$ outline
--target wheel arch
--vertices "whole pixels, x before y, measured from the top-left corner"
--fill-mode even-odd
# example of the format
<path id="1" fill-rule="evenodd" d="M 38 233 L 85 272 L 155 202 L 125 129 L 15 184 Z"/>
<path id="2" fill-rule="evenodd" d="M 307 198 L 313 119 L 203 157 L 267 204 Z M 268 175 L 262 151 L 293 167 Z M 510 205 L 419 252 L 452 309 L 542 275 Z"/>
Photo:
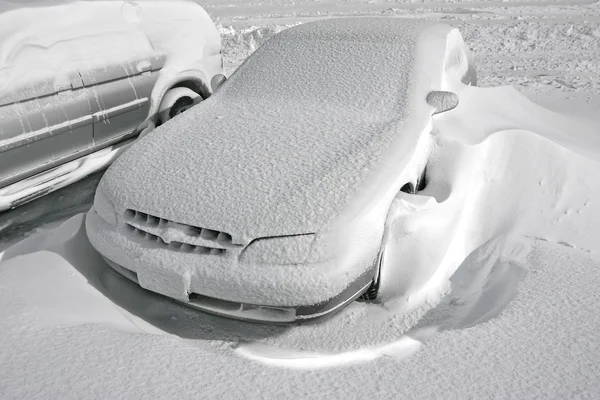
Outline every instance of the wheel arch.
<path id="1" fill-rule="evenodd" d="M 187 88 L 197 93 L 205 100 L 213 94 L 206 76 L 202 71 L 196 70 L 189 70 L 178 74 L 174 77 L 170 78 L 164 77 L 159 78 L 159 80 L 155 85 L 152 95 L 151 107 L 150 108 L 148 118 L 156 121 L 160 105 L 166 93 L 172 89 L 182 87 Z"/>

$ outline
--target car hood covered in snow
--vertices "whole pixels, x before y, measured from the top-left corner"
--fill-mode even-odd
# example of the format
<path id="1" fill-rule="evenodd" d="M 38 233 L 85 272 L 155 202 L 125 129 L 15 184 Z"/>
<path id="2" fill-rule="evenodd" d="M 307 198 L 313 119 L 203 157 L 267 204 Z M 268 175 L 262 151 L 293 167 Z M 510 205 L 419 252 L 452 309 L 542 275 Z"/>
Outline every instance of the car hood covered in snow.
<path id="1" fill-rule="evenodd" d="M 307 24 L 287 30 L 267 42 L 234 74 L 217 95 L 162 126 L 136 144 L 109 169 L 99 188 L 122 210 L 128 208 L 175 221 L 229 233 L 242 242 L 253 238 L 317 232 L 342 213 L 365 184 L 377 175 L 377 166 L 400 141 L 408 149 L 414 148 L 420 133 L 403 129 L 414 101 L 410 82 L 414 74 L 414 53 L 418 35 L 428 25 L 404 20 L 371 18 L 323 21 Z M 411 154 L 397 154 L 399 166 Z"/>

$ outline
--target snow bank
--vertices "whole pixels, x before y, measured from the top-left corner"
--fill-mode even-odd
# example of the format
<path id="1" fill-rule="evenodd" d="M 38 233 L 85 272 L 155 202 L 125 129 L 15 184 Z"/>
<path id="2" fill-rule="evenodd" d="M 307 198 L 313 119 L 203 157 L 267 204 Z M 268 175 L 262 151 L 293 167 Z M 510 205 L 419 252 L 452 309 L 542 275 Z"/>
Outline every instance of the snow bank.
<path id="1" fill-rule="evenodd" d="M 487 23 L 483 21 L 479 23 L 456 21 L 452 22 L 460 29 L 469 45 L 477 56 L 477 64 L 481 79 L 480 84 L 484 86 L 511 85 L 517 87 L 533 88 L 538 90 L 549 89 L 572 93 L 584 90 L 596 92 L 600 89 L 600 73 L 597 57 L 600 52 L 600 25 L 590 12 L 582 11 L 573 18 L 566 17 L 557 21 L 540 19 L 512 19 L 503 23 Z"/>
<path id="2" fill-rule="evenodd" d="M 77 215 L 54 229 L 43 229 L 31 238 L 26 239 L 0 253 L 1 270 L 0 275 L 3 282 L 12 282 L 12 287 L 27 286 L 23 302 L 40 313 L 40 317 L 30 321 L 37 328 L 77 326 L 95 323 L 123 332 L 160 332 L 151 326 L 126 312 L 118 306 L 106 301 L 106 291 L 101 284 L 105 274 L 115 274 L 110 270 L 106 270 L 106 264 L 93 249 L 87 240 L 84 228 L 84 215 Z M 28 280 L 32 275 L 38 277 L 33 281 Z M 74 290 L 64 291 L 64 287 L 70 287 Z M 72 270 L 73 265 L 78 265 L 79 269 Z M 18 295 L 8 288 L 9 294 Z"/>
<path id="3" fill-rule="evenodd" d="M 3 253 L 0 265 L 0 392 L 7 398 L 180 398 L 184 397 L 277 399 L 290 397 L 315 399 L 360 398 L 596 398 L 600 397 L 599 301 L 600 269 L 600 194 L 593 151 L 573 142 L 557 142 L 543 136 L 556 128 L 546 111 L 538 109 L 521 121 L 527 127 L 546 121 L 540 133 L 515 129 L 469 140 L 462 132 L 437 132 L 448 142 L 437 150 L 447 154 L 440 166 L 452 160 L 450 143 L 466 152 L 486 152 L 483 167 L 474 172 L 479 179 L 471 191 L 486 188 L 465 232 L 475 238 L 495 237 L 472 252 L 447 284 L 448 293 L 443 299 L 435 296 L 410 312 L 395 306 L 354 303 L 334 319 L 319 324 L 285 329 L 247 324 L 202 314 L 140 289 L 112 272 L 85 243 L 80 216 L 58 229 L 46 231 Z M 571 56 L 563 46 L 551 52 L 523 57 L 518 52 L 507 61 L 524 67 L 523 79 L 533 83 L 536 69 L 558 71 L 563 64 L 568 72 L 581 58 Z M 478 63 L 485 65 L 484 83 L 504 82 L 520 72 L 507 69 L 499 51 L 477 51 Z M 407 357 L 382 352 L 405 335 L 421 342 L 419 351 Z M 496 39 L 505 39 L 510 30 L 498 29 L 498 37 L 483 35 L 468 44 L 491 49 Z M 499 104 L 524 102 L 500 89 Z M 492 103 L 486 113 L 496 109 L 496 97 L 483 96 L 482 101 Z M 592 57 L 581 66 L 592 71 L 598 66 Z M 127 324 L 131 314 L 147 325 Z M 571 128 L 569 132 L 577 142 L 584 139 Z M 44 295 L 35 297 L 28 288 L 34 287 Z M 242 358 L 244 349 L 251 351 L 253 359 Z M 164 332 L 151 335 L 149 324 Z M 539 36 L 544 42 L 547 28 L 544 24 Z M 88 313 L 76 304 L 92 304 Z M 91 264 L 93 273 L 79 273 Z M 61 251 L 62 241 L 73 244 Z M 45 278 L 55 285 L 43 285 Z"/>
<path id="4" fill-rule="evenodd" d="M 434 142 L 438 147 L 431 160 L 429 188 L 414 200 L 403 194 L 392 209 L 394 226 L 389 227 L 388 250 L 383 264 L 393 264 L 383 271 L 384 285 L 401 285 L 402 292 L 413 295 L 411 302 L 418 305 L 443 289 L 449 276 L 468 254 L 488 241 L 507 235 L 521 234 L 533 237 L 544 237 L 589 251 L 598 247 L 587 229 L 567 227 L 572 224 L 580 226 L 587 220 L 599 220 L 598 210 L 586 208 L 594 195 L 589 192 L 595 180 L 590 174 L 600 162 L 600 145 L 599 126 L 583 120 L 552 112 L 532 102 L 513 88 L 481 88 L 466 86 L 457 92 L 462 101 L 454 111 L 434 117 Z M 551 175 L 543 176 L 540 164 L 551 166 Z M 514 177 L 511 171 L 525 171 L 521 177 Z M 434 187 L 443 188 L 442 192 L 432 192 Z M 431 201 L 421 201 L 430 196 Z"/>
<path id="5" fill-rule="evenodd" d="M 441 11 L 433 3 L 422 9 L 424 18 L 436 19 L 459 28 L 469 47 L 475 53 L 480 86 L 490 86 L 511 85 L 517 87 L 558 90 L 573 93 L 583 90 L 597 92 L 600 88 L 600 72 L 597 57 L 600 52 L 600 25 L 597 21 L 597 14 L 590 8 L 600 9 L 596 3 L 583 10 L 573 10 L 567 6 L 522 7 L 478 8 L 471 5 L 468 9 L 473 13 L 451 15 L 452 9 L 445 10 L 446 14 L 441 15 L 435 11 Z M 272 23 L 277 19 L 267 19 L 268 25 L 244 27 L 220 24 L 219 29 L 223 38 L 225 63 L 228 75 L 240 65 L 247 56 L 271 36 L 298 23 L 293 19 L 286 19 L 291 23 L 276 25 Z M 559 19 L 545 17 L 553 10 L 566 13 Z M 534 18 L 528 13 L 539 13 L 540 18 Z"/>
<path id="6" fill-rule="evenodd" d="M 235 28 L 230 25 L 217 24 L 217 28 L 221 36 L 222 45 L 224 50 L 225 71 L 226 77 L 232 74 L 239 65 L 261 45 L 271 37 L 280 32 L 291 27 L 298 25 L 298 23 L 282 25 L 252 26 L 245 28 Z"/>

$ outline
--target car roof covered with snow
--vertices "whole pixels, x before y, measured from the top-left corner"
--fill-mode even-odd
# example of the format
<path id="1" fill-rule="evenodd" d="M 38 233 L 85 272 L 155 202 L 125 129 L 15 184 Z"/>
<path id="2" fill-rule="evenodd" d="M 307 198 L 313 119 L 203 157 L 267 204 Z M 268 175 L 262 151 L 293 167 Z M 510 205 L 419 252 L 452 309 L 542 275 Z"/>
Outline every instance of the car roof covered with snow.
<path id="1" fill-rule="evenodd" d="M 419 34 L 431 24 L 399 19 L 358 18 L 319 21 L 291 28 L 272 38 L 241 66 L 215 96 L 159 128 L 139 142 L 110 168 L 101 184 L 106 192 L 115 194 L 118 205 L 172 220 L 229 233 L 244 240 L 259 237 L 318 232 L 340 214 L 367 180 L 376 176 L 378 164 L 392 143 L 404 140 L 407 148 L 414 146 L 421 132 L 404 132 L 402 125 L 411 112 L 412 93 L 411 85 L 415 72 L 415 48 Z M 399 160 L 407 155 L 397 154 Z"/>
<path id="2" fill-rule="evenodd" d="M 62 87 L 70 81 L 69 74 L 77 69 L 86 70 L 105 67 L 109 65 L 160 57 L 166 57 L 166 67 L 188 66 L 198 62 L 204 52 L 220 52 L 220 38 L 206 11 L 198 4 L 190 0 L 157 0 L 138 2 L 111 0 L 0 0 L 0 102 L 7 103 L 47 95 L 50 90 Z M 36 89 L 32 85 L 43 86 Z"/>

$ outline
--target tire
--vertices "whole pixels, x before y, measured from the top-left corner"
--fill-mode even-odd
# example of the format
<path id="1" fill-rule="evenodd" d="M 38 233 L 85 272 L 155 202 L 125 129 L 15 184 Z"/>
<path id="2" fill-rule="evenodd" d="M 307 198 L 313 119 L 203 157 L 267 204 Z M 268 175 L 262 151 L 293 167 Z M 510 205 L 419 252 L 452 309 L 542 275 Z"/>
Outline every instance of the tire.
<path id="1" fill-rule="evenodd" d="M 182 97 L 177 100 L 174 105 L 170 108 L 169 113 L 169 119 L 171 119 L 180 114 L 184 112 L 190 108 L 194 105 L 194 100 L 190 97 L 185 96 L 187 97 Z"/>
<path id="2" fill-rule="evenodd" d="M 203 100 L 202 97 L 197 93 L 190 89 L 183 87 L 170 89 L 164 96 L 159 108 L 158 117 L 158 124 L 163 124 L 180 114 L 186 111 L 193 106 Z"/>
<path id="3" fill-rule="evenodd" d="M 359 301 L 377 301 L 380 297 L 380 290 L 382 273 L 381 272 L 383 267 L 386 247 L 385 239 L 382 239 L 382 244 L 376 262 L 376 274 L 370 287 L 359 297 Z M 421 174 L 415 183 L 409 182 L 402 186 L 401 191 L 408 194 L 416 194 L 426 188 L 428 182 L 427 175 L 427 164 L 426 164 Z"/>
<path id="4" fill-rule="evenodd" d="M 379 298 L 380 277 L 381 263 L 383 258 L 384 250 L 382 249 L 379 253 L 376 262 L 377 263 L 376 270 L 376 274 L 371 285 L 358 299 L 358 301 L 365 302 L 370 302 L 375 301 Z"/>
<path id="5" fill-rule="evenodd" d="M 369 302 L 374 301 L 376 300 L 378 296 L 379 286 L 379 281 L 374 280 L 369 288 L 359 297 L 358 301 L 365 302 Z"/>

